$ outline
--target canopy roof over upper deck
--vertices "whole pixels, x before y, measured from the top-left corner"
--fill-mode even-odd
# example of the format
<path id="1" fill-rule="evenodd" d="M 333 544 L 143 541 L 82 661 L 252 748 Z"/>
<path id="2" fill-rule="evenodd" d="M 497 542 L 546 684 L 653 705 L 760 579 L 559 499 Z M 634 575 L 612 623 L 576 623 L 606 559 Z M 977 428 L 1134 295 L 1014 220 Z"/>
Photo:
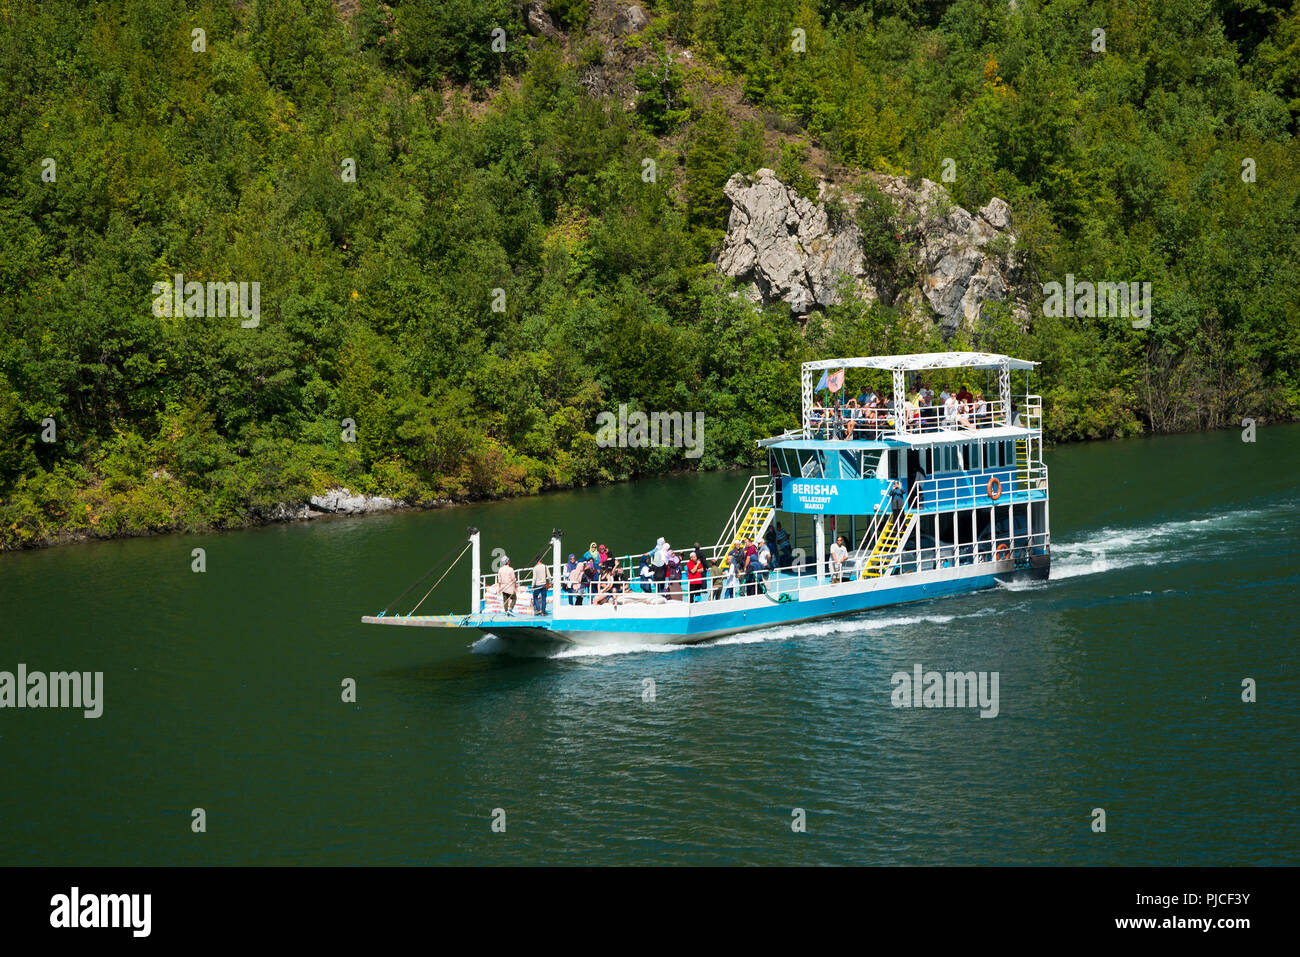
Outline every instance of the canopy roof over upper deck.
<path id="1" fill-rule="evenodd" d="M 956 368 L 999 370 L 1003 368 L 1021 370 L 1032 370 L 1038 363 L 998 354 L 975 352 L 939 352 L 929 353 L 817 360 L 802 364 L 805 370 L 814 371 L 844 368 L 865 368 L 896 372 L 912 372 L 924 370 Z"/>
<path id="2" fill-rule="evenodd" d="M 985 411 L 988 417 L 986 425 L 1008 427 L 1012 425 L 1012 409 L 1010 375 L 1012 370 L 1031 371 L 1038 363 L 1001 354 L 977 352 L 937 352 L 915 354 L 823 359 L 803 363 L 801 369 L 802 416 L 801 429 L 804 438 L 813 438 L 814 426 L 822 414 L 816 400 L 817 381 L 830 370 L 869 369 L 889 372 L 892 380 L 892 431 L 875 436 L 882 439 L 905 440 L 911 430 L 905 389 L 908 375 L 928 370 L 962 369 L 995 371 L 997 375 L 997 397 L 991 401 Z M 847 383 L 837 381 L 842 387 L 847 388 Z"/>

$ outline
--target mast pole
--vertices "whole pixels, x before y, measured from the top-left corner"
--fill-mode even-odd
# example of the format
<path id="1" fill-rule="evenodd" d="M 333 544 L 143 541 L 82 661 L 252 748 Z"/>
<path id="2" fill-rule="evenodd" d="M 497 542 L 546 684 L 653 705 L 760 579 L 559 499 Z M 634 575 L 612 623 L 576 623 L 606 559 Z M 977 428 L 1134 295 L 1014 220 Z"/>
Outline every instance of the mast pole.
<path id="1" fill-rule="evenodd" d="M 559 618 L 562 602 L 561 565 L 561 543 L 562 529 L 553 529 L 552 540 L 552 614 L 552 618 Z"/>
<path id="2" fill-rule="evenodd" d="M 481 532 L 476 528 L 471 526 L 467 529 L 471 546 L 472 587 L 471 614 L 479 614 L 481 601 L 481 579 L 480 575 L 481 557 Z"/>

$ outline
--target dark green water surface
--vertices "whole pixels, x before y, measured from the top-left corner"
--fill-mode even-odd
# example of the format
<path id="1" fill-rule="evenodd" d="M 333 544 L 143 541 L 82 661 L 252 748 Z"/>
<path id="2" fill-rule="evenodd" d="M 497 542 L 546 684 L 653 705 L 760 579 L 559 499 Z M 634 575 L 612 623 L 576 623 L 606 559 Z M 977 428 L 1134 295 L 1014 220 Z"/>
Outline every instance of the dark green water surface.
<path id="1" fill-rule="evenodd" d="M 0 557 L 0 669 L 103 671 L 104 714 L 93 721 L 72 710 L 0 709 L 0 864 L 351 864 L 364 863 L 1297 864 L 1296 808 L 1300 687 L 1296 672 L 1300 427 L 1266 428 L 1251 445 L 1236 432 L 1072 446 L 1051 451 L 1053 581 L 882 610 L 857 619 L 767 630 L 696 647 L 512 656 L 493 638 L 472 646 L 458 632 L 360 625 L 431 566 L 459 548 L 469 523 L 484 529 L 485 559 L 499 546 L 526 562 L 558 524 L 572 547 L 597 537 L 619 552 L 641 551 L 663 533 L 678 547 L 715 539 L 745 481 L 743 473 L 682 477 L 449 510 L 295 524 L 234 533 L 116 541 Z M 920 663 L 925 669 L 999 672 L 1000 715 L 984 720 L 972 709 L 895 709 L 890 676 Z M 470 593 L 465 563 L 425 602 L 422 612 L 465 611 Z M 206 549 L 207 573 L 191 572 L 192 548 Z M 1258 682 L 1258 702 L 1242 703 L 1242 679 Z M 191 831 L 192 808 L 206 811 L 207 833 Z M 343 679 L 356 679 L 357 703 L 341 701 Z M 1106 833 L 1092 832 L 1093 808 L 1106 810 Z M 807 833 L 791 830 L 794 808 L 805 809 Z M 493 808 L 505 809 L 506 832 L 492 831 Z"/>

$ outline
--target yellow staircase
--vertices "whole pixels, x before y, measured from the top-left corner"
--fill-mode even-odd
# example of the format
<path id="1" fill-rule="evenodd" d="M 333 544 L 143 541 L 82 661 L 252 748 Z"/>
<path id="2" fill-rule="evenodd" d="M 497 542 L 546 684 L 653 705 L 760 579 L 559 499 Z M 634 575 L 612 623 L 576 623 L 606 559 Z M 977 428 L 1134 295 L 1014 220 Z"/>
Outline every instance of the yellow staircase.
<path id="1" fill-rule="evenodd" d="M 753 476 L 749 480 L 715 547 L 715 554 L 724 554 L 724 546 L 727 551 L 746 538 L 758 540 L 763 536 L 775 513 L 775 491 L 771 478 L 767 476 Z"/>
<path id="2" fill-rule="evenodd" d="M 1030 476 L 1030 467 L 1031 463 L 1028 439 L 1021 439 L 1016 441 L 1016 472 L 1018 480 L 1017 485 L 1020 489 L 1027 488 Z M 1030 429 L 1041 429 L 1041 419 L 1042 411 L 1041 400 L 1035 402 L 1036 397 L 1032 395 L 1026 405 L 1022 419 L 1023 426 Z"/>
<path id="3" fill-rule="evenodd" d="M 862 573 L 862 578 L 875 578 L 885 574 L 892 565 L 902 541 L 910 531 L 914 517 L 914 512 L 909 510 L 902 513 L 902 519 L 896 528 L 892 514 L 886 519 L 873 550 L 864 565 Z"/>
<path id="4" fill-rule="evenodd" d="M 774 511 L 774 507 L 758 504 L 751 506 L 737 529 L 735 535 L 730 544 L 733 547 L 748 538 L 758 539 L 766 529 L 766 525 Z"/>

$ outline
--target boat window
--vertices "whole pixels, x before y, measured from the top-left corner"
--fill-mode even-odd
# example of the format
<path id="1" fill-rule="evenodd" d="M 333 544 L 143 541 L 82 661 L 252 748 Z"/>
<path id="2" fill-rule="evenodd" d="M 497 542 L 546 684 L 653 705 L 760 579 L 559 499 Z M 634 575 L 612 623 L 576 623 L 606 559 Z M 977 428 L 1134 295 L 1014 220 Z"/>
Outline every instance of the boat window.
<path id="1" fill-rule="evenodd" d="M 862 453 L 862 467 L 861 476 L 865 478 L 873 477 L 877 477 L 883 450 L 877 449 L 867 450 Z"/>
<path id="2" fill-rule="evenodd" d="M 935 448 L 935 465 L 934 472 L 939 473 L 950 473 L 960 470 L 958 447 L 954 445 L 946 445 Z"/>
<path id="3" fill-rule="evenodd" d="M 824 471 L 821 453 L 814 450 L 797 450 L 800 469 L 799 474 L 805 478 L 824 478 Z"/>
<path id="4" fill-rule="evenodd" d="M 840 450 L 840 477 L 851 478 L 859 478 L 862 474 L 861 470 L 863 462 L 861 452 Z"/>

